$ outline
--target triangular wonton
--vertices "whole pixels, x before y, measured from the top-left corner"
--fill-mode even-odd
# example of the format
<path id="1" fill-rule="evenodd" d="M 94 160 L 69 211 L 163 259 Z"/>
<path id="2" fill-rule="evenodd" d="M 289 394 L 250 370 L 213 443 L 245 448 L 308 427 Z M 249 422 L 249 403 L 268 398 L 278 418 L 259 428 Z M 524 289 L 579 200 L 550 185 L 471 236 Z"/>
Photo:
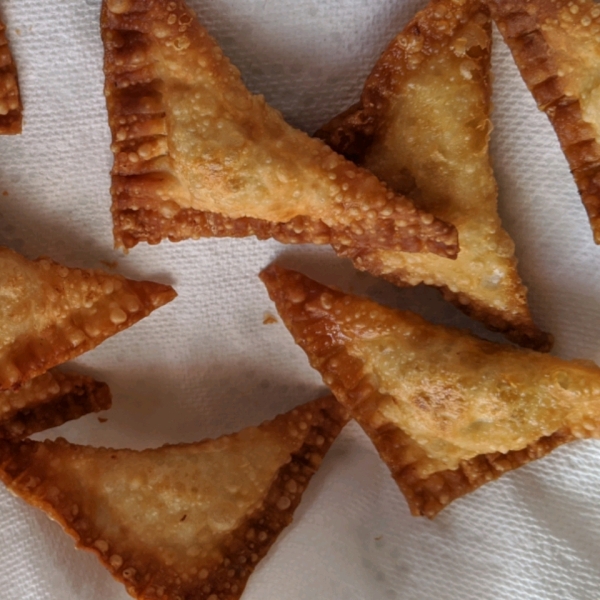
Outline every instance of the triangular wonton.
<path id="1" fill-rule="evenodd" d="M 111 395 L 108 386 L 89 377 L 71 373 L 65 373 L 54 369 L 27 381 L 17 390 L 0 391 L 0 439 L 20 439 L 41 431 L 58 426 L 68 421 L 76 419 L 91 412 L 97 412 L 111 407 Z"/>
<path id="2" fill-rule="evenodd" d="M 45 258 L 31 261 L 7 248 L 0 247 L 0 390 L 15 388 L 23 382 L 40 374 L 95 347 L 107 338 L 132 325 L 175 297 L 176 293 L 170 286 L 146 281 L 133 281 L 97 270 L 68 268 Z"/>
<path id="3" fill-rule="evenodd" d="M 6 27 L 0 20 L 0 134 L 17 134 L 22 132 L 22 108 L 19 91 L 16 66 L 13 59 L 6 36 Z"/>
<path id="4" fill-rule="evenodd" d="M 327 145 L 293 128 L 259 96 L 252 95 L 244 85 L 238 72 L 182 0 L 127 1 L 104 0 L 101 21 L 105 51 L 106 97 L 115 158 L 112 174 L 113 215 L 116 244 L 129 249 L 141 241 L 157 243 L 166 237 L 172 241 L 209 236 L 242 236 L 273 237 L 284 242 L 331 243 L 341 255 L 374 247 L 390 247 L 412 252 L 427 251 L 454 257 L 457 251 L 456 230 L 418 209 L 406 198 L 395 195 L 371 174 L 334 153 Z"/>
<path id="5" fill-rule="evenodd" d="M 599 114 L 600 54 L 600 6 L 593 0 L 487 0 L 493 16 L 511 51 L 523 78 L 541 110 L 546 113 L 554 127 L 574 177 L 589 218 L 596 243 L 600 245 L 600 118 Z"/>
<path id="6" fill-rule="evenodd" d="M 72 445 L 63 440 L 40 443 L 28 441 L 18 443 L 0 442 L 0 476 L 10 490 L 58 521 L 76 540 L 79 547 L 93 552 L 116 579 L 122 581 L 132 596 L 149 600 L 233 600 L 240 597 L 251 573 L 280 533 L 290 522 L 303 493 L 325 454 L 347 420 L 346 411 L 330 396 L 304 405 L 259 426 L 246 428 L 238 433 L 197 443 L 176 445 L 143 451 L 115 450 Z"/>
<path id="7" fill-rule="evenodd" d="M 520 344 L 542 350 L 550 350 L 551 338 L 534 325 L 526 300 L 527 291 L 517 272 L 513 241 L 502 227 L 497 211 L 497 187 L 489 156 L 491 93 L 490 69 L 491 21 L 487 7 L 479 0 L 433 0 L 393 41 L 380 58 L 367 80 L 359 104 L 334 119 L 316 134 L 337 151 L 370 170 L 398 192 L 409 195 L 417 206 L 457 226 L 461 249 L 456 261 L 448 261 L 430 254 L 411 254 L 385 249 L 362 254 L 355 259 L 355 265 L 400 285 L 425 283 L 439 288 L 444 296 L 463 311 Z"/>
<path id="8" fill-rule="evenodd" d="M 383 307 L 367 299 L 345 294 L 317 283 L 300 274 L 271 265 L 261 275 L 282 318 L 297 343 L 305 350 L 313 367 L 320 371 L 324 381 L 369 435 L 408 501 L 413 514 L 432 517 L 452 500 L 574 438 L 597 437 L 600 433 L 600 368 L 590 362 L 562 360 L 545 354 L 481 340 L 464 331 L 431 324 L 414 314 Z"/>

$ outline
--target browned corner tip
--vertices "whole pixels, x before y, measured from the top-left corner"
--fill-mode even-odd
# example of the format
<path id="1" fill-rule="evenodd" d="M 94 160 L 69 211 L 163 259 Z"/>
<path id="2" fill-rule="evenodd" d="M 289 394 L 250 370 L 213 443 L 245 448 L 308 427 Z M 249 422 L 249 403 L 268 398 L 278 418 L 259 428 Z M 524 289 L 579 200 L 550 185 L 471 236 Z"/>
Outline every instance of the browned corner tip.
<path id="1" fill-rule="evenodd" d="M 101 410 L 107 410 L 111 408 L 113 400 L 112 392 L 109 385 L 105 382 L 96 381 L 90 378 L 89 386 L 93 389 L 95 388 L 96 392 L 96 404 L 97 408 L 96 412 L 99 412 Z"/>
<path id="2" fill-rule="evenodd" d="M 167 284 L 154 284 L 161 287 L 157 289 L 157 293 L 161 299 L 164 305 L 165 304 L 175 299 L 178 295 L 177 291 L 171 286 Z"/>
<path id="3" fill-rule="evenodd" d="M 474 318 L 481 321 L 489 330 L 498 332 L 504 335 L 506 339 L 522 348 L 542 353 L 547 353 L 551 351 L 555 341 L 553 335 L 538 328 L 531 316 L 528 312 L 521 318 L 514 320 L 504 320 L 499 322 L 495 319 L 486 318 L 485 314 L 481 315 L 464 311 Z"/>
<path id="4" fill-rule="evenodd" d="M 275 304 L 279 314 L 285 322 L 285 318 L 282 310 L 284 306 L 300 306 L 311 299 L 325 292 L 353 296 L 353 294 L 342 290 L 336 286 L 320 282 L 301 272 L 287 268 L 276 263 L 272 263 L 260 272 L 259 277 L 263 282 L 271 299 Z"/>
<path id="5" fill-rule="evenodd" d="M 498 327 L 491 324 L 487 323 L 485 319 L 480 319 L 491 331 L 497 331 L 505 336 L 511 342 L 522 348 L 542 353 L 547 353 L 552 350 L 554 343 L 554 336 L 537 328 L 534 324 L 526 325 L 519 323 L 510 323 L 504 327 Z"/>
<path id="6" fill-rule="evenodd" d="M 261 270 L 259 274 L 259 277 L 266 285 L 270 282 L 275 280 L 278 276 L 284 269 L 278 263 L 274 262 Z"/>
<path id="7" fill-rule="evenodd" d="M 97 381 L 87 376 L 81 376 L 71 373 L 63 373 L 59 371 L 55 373 L 55 381 L 59 386 L 58 393 L 50 392 L 47 398 L 39 404 L 31 403 L 12 415 L 2 419 L 0 423 L 0 438 L 18 440 L 80 418 L 88 414 L 109 409 L 112 404 L 112 397 L 110 389 L 106 383 Z M 63 382 L 71 382 L 63 390 Z"/>
<path id="8" fill-rule="evenodd" d="M 137 281 L 133 282 L 133 285 L 145 294 L 149 298 L 154 309 L 161 307 L 175 299 L 178 295 L 175 289 L 171 285 L 148 281 Z"/>
<path id="9" fill-rule="evenodd" d="M 555 340 L 552 334 L 537 329 L 532 332 L 525 335 L 523 339 L 517 342 L 522 346 L 540 352 L 547 353 L 551 351 L 554 345 Z"/>
<path id="10" fill-rule="evenodd" d="M 300 273 L 286 268 L 276 263 L 272 263 L 265 268 L 260 272 L 259 276 L 266 288 L 270 298 L 277 304 L 277 298 L 281 299 L 285 295 L 284 288 L 291 286 L 294 282 L 298 282 L 302 285 L 301 281 L 306 277 Z M 299 298 L 305 295 L 298 293 L 293 296 Z"/>
<path id="11" fill-rule="evenodd" d="M 272 263 L 266 267 L 259 273 L 259 277 L 267 289 L 268 293 L 272 298 L 272 293 L 276 288 L 280 286 L 280 281 L 287 271 L 288 270 L 276 263 Z"/>
<path id="12" fill-rule="evenodd" d="M 554 343 L 554 336 L 551 334 L 542 330 L 536 325 L 528 311 L 526 314 L 514 319 L 505 319 L 500 315 L 501 321 L 491 318 L 486 318 L 485 312 L 481 315 L 476 312 L 472 313 L 465 311 L 469 315 L 485 324 L 491 331 L 497 331 L 502 334 L 511 342 L 523 348 L 542 353 L 546 353 L 552 350 Z"/>

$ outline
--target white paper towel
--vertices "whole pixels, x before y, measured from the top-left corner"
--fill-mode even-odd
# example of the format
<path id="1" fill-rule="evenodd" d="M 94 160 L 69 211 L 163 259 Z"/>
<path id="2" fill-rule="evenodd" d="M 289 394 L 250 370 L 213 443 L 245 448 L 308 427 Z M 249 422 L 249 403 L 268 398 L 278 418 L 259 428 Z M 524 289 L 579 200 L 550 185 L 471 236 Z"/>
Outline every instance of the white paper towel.
<path id="1" fill-rule="evenodd" d="M 103 94 L 102 53 L 98 24 L 99 0 L 4 0 L 2 8 L 20 74 L 25 112 L 24 135 L 0 138 L 0 241 L 32 257 L 43 254 L 73 266 L 99 267 L 116 260 L 121 274 L 172 283 L 180 293 L 177 300 L 76 361 L 76 367 L 110 383 L 115 404 L 103 425 L 92 415 L 51 433 L 78 443 L 140 448 L 212 437 L 258 423 L 318 395 L 323 385 L 282 324 L 263 325 L 264 313 L 274 311 L 256 273 L 278 255 L 306 273 L 397 306 L 413 308 L 433 320 L 481 329 L 427 290 L 399 290 L 359 273 L 324 248 L 283 246 L 275 242 L 219 239 L 136 247 L 127 257 L 113 250 L 109 187 L 112 158 Z M 250 579 L 244 600 L 527 599 L 589 599 L 600 595 L 600 444 L 590 441 L 561 448 L 550 457 L 512 473 L 449 506 L 434 522 L 413 518 L 386 469 L 359 428 L 351 424 L 336 443 L 306 493 L 295 519 Z M 556 335 L 556 355 L 600 360 L 600 249 L 594 246 L 587 219 L 550 124 L 537 109 L 499 37 L 494 54 L 495 79 L 494 158 L 501 189 L 501 213 L 516 242 L 522 276 L 530 288 L 530 302 L 539 324 Z M 425 2 L 419 0 L 194 0 L 190 2 L 240 70 L 252 91 L 261 92 L 294 124 L 310 132 L 356 100 L 368 72 L 387 43 Z M 73 550 L 72 540 L 44 516 L 0 489 L 0 599 L 5 600 L 125 600 L 128 596 L 91 555 Z"/>

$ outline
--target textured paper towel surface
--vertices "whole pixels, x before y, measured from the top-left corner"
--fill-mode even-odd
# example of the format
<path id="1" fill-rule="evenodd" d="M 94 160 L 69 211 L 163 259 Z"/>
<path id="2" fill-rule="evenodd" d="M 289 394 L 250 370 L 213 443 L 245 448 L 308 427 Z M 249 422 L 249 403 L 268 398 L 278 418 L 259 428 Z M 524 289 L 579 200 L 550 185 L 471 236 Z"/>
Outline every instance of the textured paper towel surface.
<path id="1" fill-rule="evenodd" d="M 247 240 L 210 240 L 136 247 L 127 257 L 113 250 L 109 205 L 110 136 L 105 115 L 98 0 L 4 0 L 1 5 L 19 68 L 25 111 L 24 133 L 20 137 L 0 139 L 0 242 L 33 257 L 43 254 L 73 266 L 100 267 L 115 260 L 120 273 L 172 283 L 180 293 L 177 300 L 73 363 L 79 369 L 110 383 L 115 404 L 103 425 L 92 415 L 55 431 L 73 442 L 139 448 L 217 436 L 262 421 L 317 396 L 323 385 L 281 324 L 263 325 L 264 314 L 274 311 L 256 274 L 276 256 L 309 274 L 395 305 L 413 308 L 433 320 L 480 329 L 429 291 L 398 290 L 354 271 L 326 250 Z M 597 597 L 600 586 L 600 443 L 591 441 L 562 448 L 550 457 L 511 474 L 452 505 L 433 522 L 411 517 L 399 492 L 360 429 L 351 424 L 336 443 L 306 493 L 295 519 L 251 578 L 244 600 L 527 599 L 580 599 Z M 531 306 L 540 325 L 555 334 L 557 355 L 600 360 L 600 248 L 594 247 L 586 216 L 547 118 L 537 110 L 504 45 L 497 39 L 494 58 L 495 75 L 494 158 L 501 189 L 501 210 L 504 223 L 516 240 L 522 276 L 529 286 Z M 423 4 L 424 0 L 192 0 L 191 4 L 242 72 L 251 90 L 264 94 L 295 125 L 310 132 L 356 100 L 365 77 L 385 45 Z M 91 555 L 76 550 L 57 525 L 1 489 L 0 494 L 0 597 L 4 600 L 125 600 L 128 596 Z"/>

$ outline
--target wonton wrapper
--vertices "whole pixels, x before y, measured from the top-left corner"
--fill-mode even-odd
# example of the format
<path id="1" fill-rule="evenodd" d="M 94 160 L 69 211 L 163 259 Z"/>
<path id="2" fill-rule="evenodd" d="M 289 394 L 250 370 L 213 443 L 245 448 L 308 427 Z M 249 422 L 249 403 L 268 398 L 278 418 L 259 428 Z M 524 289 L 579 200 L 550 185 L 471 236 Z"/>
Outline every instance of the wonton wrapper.
<path id="1" fill-rule="evenodd" d="M 66 268 L 46 258 L 31 261 L 7 248 L 0 247 L 0 391 L 18 387 L 22 383 L 97 346 L 107 338 L 132 325 L 175 297 L 176 293 L 170 286 L 146 281 L 133 281 L 97 270 Z"/>
<path id="2" fill-rule="evenodd" d="M 303 493 L 325 454 L 347 420 L 346 411 L 330 396 L 304 405 L 259 426 L 246 428 L 238 433 L 202 442 L 169 446 L 145 451 L 115 450 L 72 445 L 63 440 L 40 443 L 28 441 L 18 443 L 0 442 L 0 476 L 12 492 L 44 511 L 76 539 L 78 547 L 92 551 L 115 578 L 123 582 L 133 597 L 156 600 L 232 600 L 240 597 L 251 573 L 280 533 L 290 522 Z"/>
<path id="3" fill-rule="evenodd" d="M 0 439 L 20 439 L 78 418 L 89 413 L 108 409 L 111 405 L 111 395 L 107 384 L 95 380 L 86 376 L 52 370 L 24 383 L 17 391 L 9 390 L 0 392 Z"/>
<path id="4" fill-rule="evenodd" d="M 9 48 L 6 36 L 6 27 L 0 20 L 0 134 L 19 134 L 22 130 L 22 108 L 19 91 L 16 66 Z"/>
<path id="5" fill-rule="evenodd" d="M 600 433 L 600 368 L 589 362 L 567 361 L 539 353 L 484 341 L 464 331 L 431 324 L 414 314 L 382 307 L 374 302 L 325 287 L 300 274 L 271 265 L 261 275 L 284 322 L 329 387 L 369 435 L 409 503 L 412 513 L 432 517 L 452 500 L 574 438 L 595 437 Z"/>
<path id="6" fill-rule="evenodd" d="M 493 16 L 511 51 L 523 78 L 541 110 L 546 113 L 554 127 L 574 177 L 590 221 L 596 244 L 600 244 L 600 12 L 599 3 L 589 0 L 488 0 Z"/>
<path id="7" fill-rule="evenodd" d="M 527 291 L 518 274 L 513 242 L 502 226 L 497 211 L 497 187 L 489 156 L 491 93 L 490 69 L 491 23 L 487 7 L 478 0 L 434 0 L 414 18 L 386 49 L 368 78 L 359 104 L 334 119 L 316 134 L 337 151 L 370 170 L 398 192 L 409 195 L 417 206 L 457 226 L 461 248 L 457 261 L 448 261 L 430 254 L 409 254 L 387 249 L 362 254 L 354 261 L 357 267 L 381 276 L 398 285 L 416 285 L 424 283 L 438 287 L 446 298 L 463 311 L 520 344 L 540 350 L 550 350 L 552 340 L 533 323 L 526 299 Z"/>
<path id="8" fill-rule="evenodd" d="M 105 51 L 106 97 L 115 158 L 112 174 L 113 215 L 116 244 L 128 249 L 143 241 L 154 244 L 165 238 L 176 241 L 191 237 L 255 235 L 260 238 L 274 237 L 283 242 L 331 243 L 340 254 L 359 253 L 371 247 L 390 247 L 412 252 L 428 251 L 454 257 L 458 249 L 455 229 L 416 209 L 407 198 L 396 196 L 370 173 L 343 159 L 324 144 L 289 126 L 279 113 L 265 103 L 264 97 L 252 95 L 242 82 L 239 73 L 182 0 L 104 0 L 101 21 Z"/>

